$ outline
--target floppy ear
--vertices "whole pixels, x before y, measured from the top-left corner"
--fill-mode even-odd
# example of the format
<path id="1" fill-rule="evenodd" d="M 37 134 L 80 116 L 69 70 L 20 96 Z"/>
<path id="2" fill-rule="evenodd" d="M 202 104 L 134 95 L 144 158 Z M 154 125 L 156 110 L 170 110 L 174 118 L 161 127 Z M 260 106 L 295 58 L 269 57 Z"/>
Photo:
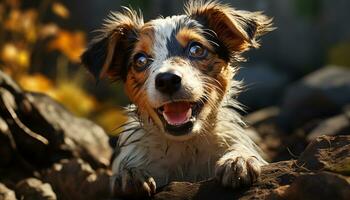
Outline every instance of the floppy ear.
<path id="1" fill-rule="evenodd" d="M 101 34 L 90 43 L 81 57 L 81 61 L 91 74 L 98 80 L 107 76 L 113 79 L 121 79 L 125 80 L 125 76 L 126 76 L 128 59 L 137 36 L 137 32 L 143 24 L 143 20 L 142 15 L 133 10 L 125 7 L 123 13 L 111 13 L 107 20 L 105 22 L 104 27 L 100 30 Z"/>
<path id="2" fill-rule="evenodd" d="M 236 10 L 228 5 L 224 5 L 214 1 L 190 0 L 185 9 L 187 15 L 201 22 L 210 29 L 216 33 L 216 37 L 228 48 L 230 52 L 242 52 L 247 50 L 251 47 L 260 47 L 257 41 L 257 37 L 262 35 L 265 33 L 273 30 L 272 25 L 272 20 L 267 17 L 260 12 L 252 12 Z"/>

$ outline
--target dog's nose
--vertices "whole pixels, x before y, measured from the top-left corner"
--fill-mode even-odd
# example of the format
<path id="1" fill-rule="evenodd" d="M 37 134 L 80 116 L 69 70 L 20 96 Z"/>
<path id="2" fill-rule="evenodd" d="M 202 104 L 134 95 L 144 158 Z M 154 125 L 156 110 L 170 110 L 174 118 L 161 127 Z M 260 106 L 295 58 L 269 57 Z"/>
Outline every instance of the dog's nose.
<path id="1" fill-rule="evenodd" d="M 171 95 L 172 94 L 179 90 L 181 87 L 181 79 L 182 81 L 181 75 L 180 75 L 177 73 L 167 72 L 163 72 L 165 73 L 161 73 L 156 76 L 155 85 L 156 85 L 156 89 L 163 93 Z"/>

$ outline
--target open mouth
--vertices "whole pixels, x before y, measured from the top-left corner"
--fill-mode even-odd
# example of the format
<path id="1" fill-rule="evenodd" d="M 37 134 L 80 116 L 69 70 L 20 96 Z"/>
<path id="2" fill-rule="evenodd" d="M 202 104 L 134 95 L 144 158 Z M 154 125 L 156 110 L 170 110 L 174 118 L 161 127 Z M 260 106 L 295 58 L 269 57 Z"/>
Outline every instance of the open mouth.
<path id="1" fill-rule="evenodd" d="M 175 136 L 185 135 L 192 131 L 193 126 L 195 121 L 196 121 L 199 114 L 203 107 L 204 101 L 194 102 L 178 101 L 180 102 L 173 102 L 165 104 L 157 109 L 157 113 L 162 120 L 165 125 L 165 130 L 169 133 Z"/>

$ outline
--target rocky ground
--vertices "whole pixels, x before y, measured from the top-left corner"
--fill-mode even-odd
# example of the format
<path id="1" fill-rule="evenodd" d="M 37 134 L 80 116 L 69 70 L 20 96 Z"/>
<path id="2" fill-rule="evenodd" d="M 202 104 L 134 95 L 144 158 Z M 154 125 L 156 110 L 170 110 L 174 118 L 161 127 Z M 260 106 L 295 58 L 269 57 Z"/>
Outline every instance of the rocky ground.
<path id="1" fill-rule="evenodd" d="M 153 199 L 236 199 L 350 199 L 350 136 L 346 135 L 350 133 L 350 70 L 338 67 L 326 67 L 288 86 L 280 107 L 268 107 L 248 114 L 245 118 L 250 125 L 248 133 L 265 151 L 270 158 L 271 164 L 264 166 L 262 175 L 258 182 L 251 187 L 234 191 L 220 187 L 213 179 L 197 183 L 175 182 L 160 189 Z M 108 137 L 100 127 L 88 120 L 76 117 L 71 114 L 67 110 L 47 96 L 23 91 L 7 76 L 0 71 L 0 200 L 29 199 L 110 199 L 109 190 L 109 179 L 111 175 L 108 167 L 112 153 Z"/>

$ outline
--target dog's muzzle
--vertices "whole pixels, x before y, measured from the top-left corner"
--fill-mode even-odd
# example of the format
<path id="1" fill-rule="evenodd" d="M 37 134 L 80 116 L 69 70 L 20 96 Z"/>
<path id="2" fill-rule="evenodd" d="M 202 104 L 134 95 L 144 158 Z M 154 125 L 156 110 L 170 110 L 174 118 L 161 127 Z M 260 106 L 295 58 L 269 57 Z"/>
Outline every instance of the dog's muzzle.
<path id="1" fill-rule="evenodd" d="M 203 107 L 204 103 L 203 99 L 199 100 L 198 102 L 194 102 L 183 100 L 172 99 L 173 95 L 181 89 L 182 85 L 182 77 L 180 73 L 176 72 L 165 72 L 157 75 L 155 81 L 155 85 L 157 90 L 164 95 L 168 95 L 171 101 L 164 104 L 160 107 L 156 109 L 157 112 L 164 125 L 165 130 L 170 134 L 175 136 L 179 136 L 187 134 L 191 132 L 198 115 Z"/>

